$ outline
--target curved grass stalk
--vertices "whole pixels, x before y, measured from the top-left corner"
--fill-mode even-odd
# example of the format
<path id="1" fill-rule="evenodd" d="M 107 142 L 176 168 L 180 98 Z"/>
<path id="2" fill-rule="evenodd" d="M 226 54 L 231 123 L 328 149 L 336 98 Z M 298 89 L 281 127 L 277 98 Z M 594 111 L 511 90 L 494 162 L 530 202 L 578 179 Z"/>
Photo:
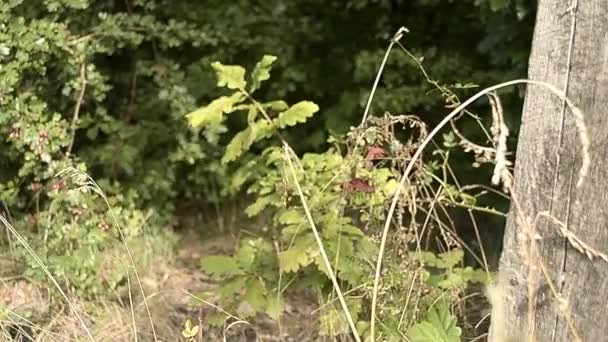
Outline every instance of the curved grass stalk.
<path id="1" fill-rule="evenodd" d="M 539 85 L 547 88 L 554 94 L 564 101 L 571 111 L 575 119 L 576 124 L 581 142 L 582 156 L 583 160 L 579 173 L 579 178 L 577 186 L 582 185 L 590 164 L 590 160 L 588 151 L 590 145 L 586 127 L 584 123 L 582 112 L 567 98 L 564 93 L 551 84 L 544 82 L 525 79 L 518 79 L 499 84 L 483 89 L 468 99 L 453 110 L 432 130 L 416 151 L 401 177 L 398 187 L 393 197 L 389 211 L 382 232 L 381 241 L 376 265 L 372 297 L 370 325 L 371 342 L 375 341 L 375 333 L 376 307 L 378 296 L 378 291 L 385 248 L 391 221 L 395 211 L 401 191 L 404 186 L 415 163 L 420 157 L 425 148 L 444 126 L 446 126 L 451 120 L 472 103 L 482 97 L 496 90 L 518 84 L 528 84 Z"/>
<path id="2" fill-rule="evenodd" d="M 363 117 L 361 121 L 361 124 L 367 120 L 373 99 L 380 80 L 385 66 L 391 51 L 394 45 L 402 38 L 403 34 L 409 32 L 408 28 L 401 27 L 393 37 L 386 51 L 382 62 L 378 71 L 371 91 L 364 112 Z"/>

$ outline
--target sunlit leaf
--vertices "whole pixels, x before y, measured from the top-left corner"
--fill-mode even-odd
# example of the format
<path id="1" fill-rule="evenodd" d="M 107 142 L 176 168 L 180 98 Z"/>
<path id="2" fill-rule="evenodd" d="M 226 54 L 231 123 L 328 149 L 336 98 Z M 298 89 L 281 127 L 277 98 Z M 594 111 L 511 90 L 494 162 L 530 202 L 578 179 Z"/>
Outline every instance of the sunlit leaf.
<path id="1" fill-rule="evenodd" d="M 278 223 L 285 225 L 300 224 L 305 223 L 306 219 L 303 212 L 299 210 L 295 209 L 291 209 L 289 210 L 285 210 L 280 213 L 277 218 Z"/>
<path id="2" fill-rule="evenodd" d="M 278 119 L 278 123 L 279 127 L 284 128 L 289 126 L 293 126 L 299 123 L 303 123 L 315 113 L 320 109 L 315 103 L 308 101 L 301 101 L 292 106 L 285 111 L 279 114 Z"/>
<path id="3" fill-rule="evenodd" d="M 285 101 L 280 100 L 276 101 L 273 101 L 265 103 L 261 106 L 267 110 L 270 110 L 274 112 L 281 112 L 286 110 L 290 107 L 289 106 Z"/>
<path id="4" fill-rule="evenodd" d="M 226 87 L 230 89 L 244 89 L 246 85 L 245 76 L 245 70 L 243 67 L 235 65 L 224 65 L 219 62 L 213 62 L 211 65 L 214 70 L 215 70 L 217 78 L 218 78 L 217 85 L 221 87 Z"/>
<path id="5" fill-rule="evenodd" d="M 259 88 L 262 82 L 270 78 L 270 72 L 272 68 L 272 64 L 276 61 L 277 57 L 270 55 L 264 55 L 262 59 L 255 66 L 251 76 L 252 78 L 252 85 L 250 91 L 252 93 Z"/>
<path id="6" fill-rule="evenodd" d="M 243 100 L 243 95 L 236 93 L 231 96 L 223 96 L 214 100 L 206 106 L 205 106 L 185 115 L 191 126 L 196 127 L 216 126 L 222 123 L 224 113 L 229 113 L 233 108 L 233 106 Z"/>
<path id="7" fill-rule="evenodd" d="M 268 299 L 267 301 L 267 305 L 266 312 L 273 320 L 279 320 L 280 317 L 283 311 L 283 302 L 280 296 L 278 296 L 275 294 L 271 294 Z"/>
<path id="8" fill-rule="evenodd" d="M 250 126 L 242 131 L 236 134 L 227 146 L 224 156 L 222 158 L 221 162 L 225 164 L 235 160 L 248 150 L 256 138 L 256 131 L 254 126 Z"/>

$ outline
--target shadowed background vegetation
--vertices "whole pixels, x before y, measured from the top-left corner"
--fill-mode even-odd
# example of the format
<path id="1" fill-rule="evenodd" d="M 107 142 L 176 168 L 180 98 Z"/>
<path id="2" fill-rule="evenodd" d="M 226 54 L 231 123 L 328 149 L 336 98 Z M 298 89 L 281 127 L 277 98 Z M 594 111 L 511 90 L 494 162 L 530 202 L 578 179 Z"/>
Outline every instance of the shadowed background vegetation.
<path id="1" fill-rule="evenodd" d="M 255 180 L 249 166 L 271 143 L 259 142 L 234 163 L 221 163 L 225 145 L 249 123 L 241 116 L 231 116 L 213 129 L 192 128 L 184 115 L 225 93 L 216 87 L 216 74 L 210 63 L 239 64 L 250 70 L 264 54 L 277 56 L 271 79 L 256 92 L 255 99 L 282 99 L 289 104 L 308 99 L 320 107 L 319 113 L 295 128 L 287 127 L 281 134 L 298 154 L 326 151 L 337 140 L 359 124 L 372 85 L 390 39 L 402 25 L 410 29 L 400 42 L 416 56 L 425 56 L 422 62 L 431 77 L 447 85 L 474 83 L 482 87 L 526 75 L 536 4 L 521 0 L 355 0 L 345 1 L 297 0 L 237 1 L 85 0 L 7 0 L 0 7 L 0 209 L 63 287 L 83 297 L 99 297 L 127 286 L 126 265 L 103 257 L 121 248 L 124 239 L 136 251 L 139 265 L 151 264 L 153 257 L 178 248 L 173 228 L 191 226 L 207 235 L 234 214 L 222 211 Z M 371 110 L 372 116 L 416 114 L 431 128 L 447 114 L 446 101 L 425 78 L 414 61 L 397 48 L 390 54 Z M 37 261 L 17 243 L 8 231 L 0 237 L 0 250 L 9 270 L 43 282 L 48 278 Z M 450 160 L 455 178 L 464 184 L 487 183 L 491 167 L 473 168 L 473 156 L 455 150 Z M 511 135 L 509 144 L 514 147 L 524 88 L 514 88 L 500 93 Z M 497 257 L 502 239 L 502 217 L 480 213 L 483 240 Z M 455 227 L 465 242 L 476 244 L 466 211 L 451 209 Z M 471 140 L 482 143 L 487 141 L 475 120 L 462 119 L 456 125 Z M 486 100 L 469 109 L 479 115 L 481 123 L 490 123 Z M 479 205 L 507 210 L 508 201 L 494 196 Z M 78 173 L 56 177 L 65 168 L 74 168 L 91 175 L 91 180 Z M 463 99 L 475 89 L 455 86 L 452 90 Z M 471 258 L 470 265 L 480 266 Z"/>

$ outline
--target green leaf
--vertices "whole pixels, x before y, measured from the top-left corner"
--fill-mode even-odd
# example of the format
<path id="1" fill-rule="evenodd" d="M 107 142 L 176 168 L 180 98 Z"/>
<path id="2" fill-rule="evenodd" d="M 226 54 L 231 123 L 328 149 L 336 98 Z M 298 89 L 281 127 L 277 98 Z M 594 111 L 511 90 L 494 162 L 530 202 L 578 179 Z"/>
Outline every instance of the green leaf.
<path id="1" fill-rule="evenodd" d="M 217 85 L 221 87 L 226 87 L 230 89 L 244 89 L 246 85 L 245 76 L 245 70 L 243 67 L 235 65 L 224 65 L 219 62 L 213 62 L 211 65 L 214 70 L 216 71 L 216 75 L 218 79 Z"/>
<path id="2" fill-rule="evenodd" d="M 279 320 L 281 315 L 283 311 L 283 302 L 280 296 L 275 295 L 273 294 L 268 298 L 267 303 L 266 314 L 268 314 L 274 321 Z"/>
<path id="3" fill-rule="evenodd" d="M 258 110 L 257 109 L 254 105 L 250 105 L 248 110 L 248 114 L 247 119 L 248 124 L 250 124 L 254 123 L 256 119 L 258 114 Z"/>
<path id="4" fill-rule="evenodd" d="M 415 260 L 418 260 L 424 264 L 424 266 L 431 267 L 437 267 L 437 266 L 440 262 L 439 258 L 432 252 L 426 251 L 422 251 L 420 252 L 413 252 L 413 255 L 412 255 Z"/>
<path id="5" fill-rule="evenodd" d="M 279 127 L 283 128 L 296 125 L 298 123 L 303 123 L 315 113 L 320 109 L 315 103 L 308 101 L 301 101 L 292 106 L 285 111 L 279 114 L 278 119 L 278 123 Z"/>
<path id="6" fill-rule="evenodd" d="M 447 269 L 451 268 L 463 261 L 464 255 L 464 251 L 461 249 L 452 249 L 452 250 L 439 254 L 441 261 L 436 267 Z"/>
<path id="7" fill-rule="evenodd" d="M 274 203 L 276 200 L 276 196 L 272 195 L 267 195 L 269 196 L 257 197 L 257 198 L 254 203 L 250 204 L 245 210 L 245 212 L 248 217 L 252 217 L 257 215 L 261 212 L 270 204 Z"/>
<path id="8" fill-rule="evenodd" d="M 457 146 L 456 138 L 453 132 L 451 130 L 449 133 L 445 134 L 443 134 L 443 140 L 444 138 L 443 146 L 447 148 L 452 148 Z"/>
<path id="9" fill-rule="evenodd" d="M 242 242 L 235 256 L 235 260 L 236 258 L 240 267 L 247 271 L 252 271 L 252 266 L 254 265 L 256 254 L 256 250 L 257 250 L 251 240 L 246 240 Z"/>
<path id="10" fill-rule="evenodd" d="M 64 3 L 68 6 L 77 9 L 84 9 L 88 7 L 89 5 L 87 0 L 64 0 Z"/>
<path id="11" fill-rule="evenodd" d="M 267 138 L 272 136 L 273 133 L 275 128 L 271 123 L 265 119 L 260 119 L 255 122 L 251 125 L 256 132 L 256 140 L 259 140 Z"/>
<path id="12" fill-rule="evenodd" d="M 295 209 L 288 209 L 290 210 L 285 210 L 281 212 L 278 215 L 277 220 L 279 224 L 286 225 L 301 224 L 306 223 L 306 219 L 304 214 L 302 211 Z"/>
<path id="13" fill-rule="evenodd" d="M 286 110 L 290 107 L 289 106 L 286 102 L 281 100 L 276 100 L 278 101 L 272 101 L 262 104 L 262 107 L 267 110 L 270 110 L 274 112 L 281 112 Z"/>
<path id="14" fill-rule="evenodd" d="M 223 122 L 223 114 L 232 111 L 234 105 L 238 103 L 244 99 L 240 93 L 236 93 L 231 96 L 223 96 L 214 100 L 206 106 L 198 109 L 186 115 L 186 117 L 192 127 L 199 128 L 197 127 L 213 126 L 217 126 Z"/>
<path id="15" fill-rule="evenodd" d="M 283 272 L 296 272 L 302 267 L 306 266 L 311 263 L 311 259 L 308 254 L 306 250 L 301 248 L 296 248 L 295 246 L 285 251 L 278 253 L 280 270 Z"/>
<path id="16" fill-rule="evenodd" d="M 266 294 L 266 290 L 262 283 L 256 278 L 251 278 L 247 283 L 247 292 L 245 296 L 245 299 L 251 306 L 256 312 L 260 312 L 264 311 L 267 305 Z"/>
<path id="17" fill-rule="evenodd" d="M 234 301 L 246 286 L 247 277 L 238 276 L 222 282 L 221 286 L 217 288 L 216 293 L 223 299 L 229 301 Z"/>
<path id="18" fill-rule="evenodd" d="M 243 274 L 237 262 L 234 258 L 226 256 L 216 255 L 206 256 L 201 259 L 201 267 L 204 272 L 214 276 L 230 276 L 234 275 Z"/>
<path id="19" fill-rule="evenodd" d="M 256 138 L 256 133 L 255 126 L 251 125 L 249 127 L 240 132 L 235 135 L 226 148 L 226 152 L 220 161 L 225 164 L 235 160 L 248 150 L 255 140 Z"/>
<path id="20" fill-rule="evenodd" d="M 262 82 L 270 78 L 270 72 L 272 68 L 272 64 L 276 61 L 277 57 L 270 55 L 264 55 L 262 59 L 255 66 L 251 76 L 253 83 L 249 92 L 252 93 L 259 88 Z"/>
<path id="21" fill-rule="evenodd" d="M 357 227 L 350 224 L 334 224 L 328 223 L 326 231 L 328 232 L 327 236 L 337 235 L 339 234 L 348 235 L 356 237 L 363 237 L 364 233 Z"/>
<path id="22" fill-rule="evenodd" d="M 428 312 L 426 320 L 416 324 L 409 329 L 407 335 L 411 342 L 460 342 L 461 330 L 456 324 L 456 317 L 450 313 L 448 304 L 444 301 L 440 301 Z"/>
<path id="23" fill-rule="evenodd" d="M 437 255 L 431 252 L 426 251 L 420 252 L 414 252 L 413 257 L 419 260 L 426 266 L 430 267 L 434 267 L 442 269 L 448 269 L 452 268 L 462 261 L 464 256 L 464 253 L 462 249 L 454 249 Z"/>
<path id="24" fill-rule="evenodd" d="M 472 282 L 485 283 L 490 280 L 486 272 L 482 270 L 476 270 L 469 266 L 465 268 L 455 268 L 447 272 L 443 278 L 444 279 L 435 279 L 436 286 L 445 289 L 453 289 L 462 288 L 468 284 Z"/>
<path id="25" fill-rule="evenodd" d="M 468 206 L 472 206 L 476 205 L 477 201 L 477 198 L 474 196 L 464 193 L 460 193 L 461 203 Z"/>

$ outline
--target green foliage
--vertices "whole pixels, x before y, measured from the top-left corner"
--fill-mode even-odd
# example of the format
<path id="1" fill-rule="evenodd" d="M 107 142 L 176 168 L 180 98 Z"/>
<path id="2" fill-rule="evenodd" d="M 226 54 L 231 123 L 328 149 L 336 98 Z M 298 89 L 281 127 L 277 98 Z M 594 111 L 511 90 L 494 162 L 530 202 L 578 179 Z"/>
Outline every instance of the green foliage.
<path id="1" fill-rule="evenodd" d="M 251 76 L 252 80 L 252 86 L 249 92 L 252 93 L 259 89 L 262 83 L 270 78 L 270 73 L 272 64 L 276 61 L 277 57 L 269 55 L 264 55 L 260 61 L 256 65 L 253 71 Z"/>
<path id="2" fill-rule="evenodd" d="M 395 138 L 384 125 L 399 123 L 417 128 L 422 138 L 426 133 L 424 125 L 414 117 L 401 117 L 382 119 L 370 119 L 370 126 L 351 130 L 345 145 L 350 149 L 368 150 L 363 156 L 353 153 L 343 154 L 339 144 L 321 153 L 305 153 L 296 163 L 293 171 L 287 158 L 293 158 L 278 143 L 283 141 L 284 129 L 304 122 L 319 110 L 318 105 L 308 101 L 301 101 L 290 107 L 282 101 L 260 102 L 250 96 L 241 84 L 231 97 L 241 94 L 244 101 L 235 106 L 231 103 L 220 109 L 223 113 L 247 112 L 247 127 L 234 135 L 226 146 L 222 161 L 230 162 L 251 158 L 259 167 L 253 170 L 249 164 L 241 164 L 241 170 L 249 181 L 239 184 L 249 184 L 247 191 L 254 198 L 245 211 L 251 217 L 263 214 L 270 218 L 269 225 L 262 229 L 262 238 L 244 240 L 233 256 L 210 256 L 202 258 L 202 270 L 220 280 L 219 297 L 222 308 L 246 318 L 263 312 L 276 320 L 282 315 L 282 294 L 289 289 L 306 289 L 314 283 L 324 299 L 335 296 L 329 281 L 331 274 L 324 261 L 310 223 L 299 197 L 298 186 L 305 196 L 323 247 L 331 263 L 332 270 L 345 291 L 358 300 L 348 299 L 350 312 L 365 337 L 369 322 L 362 313 L 369 308 L 370 288 L 366 285 L 374 273 L 370 261 L 376 254 L 375 232 L 368 227 L 379 227 L 385 218 L 385 209 L 396 189 L 398 169 L 390 162 L 371 163 L 380 157 L 390 160 L 385 154 L 392 153 L 406 159 L 405 153 L 413 153 L 419 141 L 410 139 L 407 143 L 386 151 L 381 147 Z M 436 337 L 446 342 L 460 338 L 460 328 L 455 327 L 455 319 L 446 308 L 433 308 L 437 298 L 462 291 L 468 284 L 488 281 L 487 273 L 469 267 L 462 267 L 464 252 L 458 247 L 446 252 L 437 254 L 431 251 L 408 252 L 401 258 L 387 259 L 390 282 L 381 290 L 399 296 L 382 302 L 380 318 L 384 323 L 382 333 L 386 338 L 397 339 L 403 336 L 402 321 L 394 319 L 401 311 L 410 309 L 410 299 L 402 296 L 412 284 L 415 272 L 420 272 L 423 282 L 415 302 L 419 309 L 430 309 L 427 320 L 411 323 L 409 334 L 418 341 Z M 347 333 L 349 328 L 341 308 L 326 303 L 321 311 L 320 322 L 321 333 L 327 335 Z M 245 75 L 238 66 L 216 68 L 219 85 L 224 86 L 242 78 L 231 75 Z M 214 115 L 207 109 L 218 100 L 212 100 L 209 105 L 187 116 L 191 124 L 207 121 L 219 126 L 225 123 L 206 119 L 204 115 Z M 423 164 L 414 176 L 431 185 L 435 179 L 428 176 L 428 169 Z M 461 192 L 445 199 L 445 203 L 453 203 L 468 194 Z M 404 278 L 402 263 L 411 264 L 410 277 Z M 455 147 L 454 138 L 446 135 L 446 149 Z M 257 141 L 262 152 L 252 156 L 251 147 Z M 222 323 L 225 315 L 217 312 L 211 322 Z M 433 154 L 447 158 L 448 151 L 440 149 Z M 290 279 L 298 279 L 298 283 L 285 288 Z M 274 117 L 268 112 L 274 107 L 280 112 Z M 268 130 L 266 134 L 259 135 L 260 126 Z M 447 170 L 438 166 L 434 172 Z"/>
<path id="3" fill-rule="evenodd" d="M 148 39 L 161 33 L 163 24 L 151 17 L 115 15 L 103 11 L 107 4 L 73 1 L 12 1 L 0 3 L 0 112 L 0 134 L 2 138 L 0 152 L 0 198 L 15 219 L 12 223 L 60 284 L 82 296 L 93 297 L 111 295 L 125 285 L 129 262 L 125 259 L 123 242 L 142 252 L 135 256 L 147 259 L 161 248 L 163 238 L 170 245 L 170 235 L 157 233 L 158 224 L 164 224 L 154 213 L 143 206 L 159 191 L 167 194 L 164 172 L 151 179 L 158 167 L 137 168 L 137 164 L 145 158 L 141 153 L 151 134 L 145 129 L 136 130 L 112 110 L 121 111 L 126 107 L 110 103 L 116 101 L 110 90 L 120 83 L 118 73 L 109 73 L 103 60 L 130 48 L 139 49 L 147 38 L 136 30 L 125 29 L 136 23 L 153 31 Z M 23 263 L 26 275 L 32 279 L 47 282 L 47 277 L 41 266 L 21 244 L 16 244 L 12 256 Z M 181 156 L 190 160 L 197 154 L 184 138 L 178 146 L 187 152 Z M 98 174 L 100 189 L 83 176 L 85 172 Z M 138 186 L 130 186 L 128 181 L 123 182 L 125 173 L 139 177 Z M 174 88 L 165 77 L 158 92 Z M 142 77 L 150 76 L 146 66 L 133 74 Z M 184 129 L 178 136 L 198 136 L 187 132 L 187 126 L 179 123 Z M 64 170 L 79 169 L 78 174 L 67 177 Z M 182 95 L 174 104 L 187 102 Z M 2 234 L 1 247 L 9 243 Z M 147 243 L 147 248 L 142 250 L 136 246 Z M 143 231 L 150 224 L 152 229 Z M 112 259 L 123 261 L 116 264 Z M 10 240 L 17 241 L 9 234 Z"/>
<path id="4" fill-rule="evenodd" d="M 192 126 L 196 127 L 215 126 L 219 126 L 223 121 L 223 115 L 232 111 L 234 106 L 242 100 L 242 96 L 240 93 L 236 93 L 231 96 L 223 96 L 214 100 L 207 106 L 199 109 L 186 115 L 187 118 Z"/>
<path id="5" fill-rule="evenodd" d="M 249 318 L 259 312 L 263 312 L 274 318 L 278 317 L 282 311 L 281 298 L 274 294 L 268 286 L 277 283 L 276 262 L 273 257 L 273 249 L 270 243 L 261 239 L 254 240 L 243 240 L 237 254 L 231 257 L 225 256 L 208 256 L 201 259 L 202 270 L 222 281 L 222 285 L 218 292 L 225 311 L 238 313 L 239 317 Z M 225 316 L 221 313 L 216 313 L 214 318 L 209 321 L 218 325 L 223 325 Z M 213 296 L 215 293 L 202 293 L 201 296 Z"/>
<path id="6" fill-rule="evenodd" d="M 221 160 L 224 165 L 238 159 L 244 153 L 248 151 L 255 142 L 269 137 L 279 128 L 283 128 L 305 122 L 320 108 L 311 101 L 301 101 L 289 107 L 284 101 L 272 101 L 265 103 L 259 103 L 255 101 L 248 103 L 241 103 L 247 98 L 251 99 L 251 94 L 245 90 L 247 83 L 245 79 L 246 70 L 242 66 L 226 65 L 214 61 L 211 65 L 215 71 L 218 81 L 217 86 L 235 90 L 238 90 L 231 95 L 221 97 L 212 101 L 207 105 L 186 115 L 189 122 L 195 128 L 209 127 L 211 129 L 218 129 L 224 122 L 224 114 L 236 112 L 247 112 L 247 127 L 234 135 L 226 147 L 224 154 Z M 256 90 L 263 82 L 269 78 L 272 67 L 272 63 L 276 60 L 275 56 L 265 55 L 256 65 L 250 76 L 254 85 L 252 86 L 251 91 Z M 279 111 L 278 116 L 272 120 L 269 113 L 275 111 Z M 257 114 L 263 114 L 260 119 Z"/>
<path id="7" fill-rule="evenodd" d="M 244 89 L 246 85 L 245 76 L 245 69 L 240 66 L 224 65 L 218 62 L 214 62 L 210 65 L 216 72 L 218 79 L 217 86 L 235 90 Z"/>
<path id="8" fill-rule="evenodd" d="M 230 257 L 219 255 L 221 256 L 208 256 L 203 258 L 201 264 L 202 270 L 211 275 L 216 276 L 220 278 L 242 274 L 242 272 L 238 261 Z"/>
<path id="9" fill-rule="evenodd" d="M 462 267 L 456 267 L 463 262 L 464 253 L 462 249 L 455 249 L 444 253 L 436 254 L 426 251 L 414 254 L 413 259 L 420 260 L 423 265 L 432 271 L 426 273 L 425 281 L 433 287 L 448 290 L 461 288 L 469 283 L 488 283 L 491 279 L 490 275 L 482 270 L 474 269 L 470 266 Z"/>
<path id="10" fill-rule="evenodd" d="M 299 123 L 303 123 L 315 113 L 319 110 L 318 106 L 312 102 L 308 101 L 302 101 L 295 104 L 288 109 L 280 113 L 278 117 L 278 124 L 280 128 L 285 128 L 289 126 L 294 126 Z"/>
<path id="11" fill-rule="evenodd" d="M 411 342 L 457 342 L 461 341 L 461 328 L 457 327 L 456 322 L 456 317 L 450 313 L 448 302 L 441 300 L 430 309 L 425 320 L 412 326 L 408 331 L 408 337 Z"/>

